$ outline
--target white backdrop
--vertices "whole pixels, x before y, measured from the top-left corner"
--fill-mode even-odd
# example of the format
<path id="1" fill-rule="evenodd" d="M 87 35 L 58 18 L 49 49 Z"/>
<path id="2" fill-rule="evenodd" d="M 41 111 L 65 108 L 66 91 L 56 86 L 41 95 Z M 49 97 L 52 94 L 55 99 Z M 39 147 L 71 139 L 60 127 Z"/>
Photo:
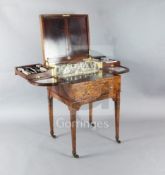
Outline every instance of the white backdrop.
<path id="1" fill-rule="evenodd" d="M 47 96 L 45 88 L 35 87 L 31 85 L 20 77 L 14 75 L 14 66 L 23 65 L 42 62 L 42 56 L 40 38 L 39 14 L 56 13 L 80 13 L 89 15 L 91 48 L 121 61 L 122 64 L 130 68 L 130 73 L 123 75 L 122 84 L 122 99 L 121 113 L 123 124 L 125 120 L 130 121 L 134 120 L 138 122 L 156 120 L 161 121 L 164 119 L 165 111 L 164 107 L 165 99 L 165 77 L 164 73 L 165 59 L 165 25 L 164 21 L 165 17 L 165 1 L 161 0 L 90 0 L 86 1 L 82 0 L 30 0 L 26 1 L 20 0 L 0 0 L 0 80 L 1 84 L 0 89 L 0 122 L 3 128 L 10 128 L 10 123 L 16 126 L 15 133 L 23 132 L 20 128 L 20 131 L 17 126 L 19 122 L 43 122 L 43 128 L 38 123 L 35 127 L 42 132 L 47 131 L 48 127 Z M 113 120 L 113 103 L 110 101 L 103 101 L 95 104 L 94 112 L 98 120 L 110 115 Z M 68 116 L 68 111 L 66 106 L 56 101 L 54 106 L 57 116 Z M 79 112 L 80 116 L 87 115 L 86 106 Z M 4 170 L 10 160 L 10 158 L 4 166 L 0 168 L 4 175 Z M 25 174 L 24 169 L 15 174 Z M 133 132 L 134 128 L 130 128 L 129 134 Z M 154 123 L 151 128 L 147 125 L 153 131 Z M 140 129 L 135 129 L 138 133 Z M 140 128 L 140 124 L 136 127 Z M 161 168 L 157 165 L 157 169 Z"/>
<path id="2" fill-rule="evenodd" d="M 136 110 L 137 106 L 142 107 L 147 113 L 149 108 L 153 110 L 157 113 L 161 111 L 164 96 L 165 82 L 164 69 L 165 61 L 164 57 L 165 37 L 164 31 L 165 27 L 164 21 L 165 11 L 164 12 L 165 2 L 158 0 L 142 1 L 116 0 L 105 0 L 102 2 L 98 0 L 90 0 L 86 2 L 79 0 L 80 1 L 67 0 L 55 1 L 51 0 L 47 1 L 41 0 L 35 1 L 26 1 L 13 0 L 15 1 L 0 0 L 0 52 L 1 78 L 0 95 L 1 105 L 1 111 L 7 107 L 16 108 L 20 109 L 20 105 L 28 106 L 31 101 L 37 98 L 38 101 L 43 101 L 46 97 L 42 98 L 46 92 L 41 88 L 32 87 L 20 78 L 14 75 L 14 68 L 15 66 L 41 62 L 42 58 L 40 40 L 39 14 L 50 13 L 84 13 L 89 14 L 90 26 L 91 49 L 97 50 L 113 58 L 121 60 L 123 64 L 129 67 L 131 72 L 124 77 L 123 82 L 123 95 L 126 95 L 122 99 L 124 104 L 123 108 L 128 112 Z M 145 102 L 142 106 L 143 100 L 144 98 Z M 130 104 L 126 104 L 130 99 Z"/>

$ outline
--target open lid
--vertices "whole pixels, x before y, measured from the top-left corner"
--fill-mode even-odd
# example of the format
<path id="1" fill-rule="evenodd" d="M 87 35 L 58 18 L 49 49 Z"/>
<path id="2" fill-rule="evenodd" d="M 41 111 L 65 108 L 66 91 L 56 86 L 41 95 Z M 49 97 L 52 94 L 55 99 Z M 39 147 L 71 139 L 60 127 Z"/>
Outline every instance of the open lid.
<path id="1" fill-rule="evenodd" d="M 40 20 L 41 18 L 41 23 L 42 43 L 44 62 L 49 61 L 55 63 L 67 63 L 81 61 L 85 56 L 86 58 L 89 54 L 89 36 L 88 19 L 88 15 L 41 15 Z"/>

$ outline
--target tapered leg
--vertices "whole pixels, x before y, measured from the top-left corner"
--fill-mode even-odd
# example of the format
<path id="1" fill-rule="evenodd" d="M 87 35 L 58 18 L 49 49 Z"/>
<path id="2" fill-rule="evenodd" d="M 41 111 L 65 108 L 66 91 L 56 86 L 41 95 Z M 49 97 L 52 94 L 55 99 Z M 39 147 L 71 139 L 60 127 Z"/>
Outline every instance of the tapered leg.
<path id="1" fill-rule="evenodd" d="M 93 122 L 92 124 L 93 120 L 93 112 L 92 114 L 93 104 L 91 103 L 89 103 L 89 124 L 90 122 L 91 126 L 94 126 Z"/>
<path id="2" fill-rule="evenodd" d="M 71 126 L 71 130 L 72 144 L 72 151 L 73 157 L 78 158 L 79 158 L 79 156 L 76 152 L 76 110 L 72 108 L 68 109 L 70 110 L 70 116 Z"/>
<path id="3" fill-rule="evenodd" d="M 54 127 L 53 114 L 53 98 L 50 94 L 48 90 L 48 103 L 49 115 L 50 129 L 50 133 L 53 138 L 57 138 L 56 137 L 54 133 Z"/>
<path id="4" fill-rule="evenodd" d="M 121 143 L 121 141 L 119 139 L 119 130 L 120 116 L 120 98 L 118 98 L 114 101 L 115 103 L 115 127 L 116 137 L 116 141 L 117 143 Z"/>

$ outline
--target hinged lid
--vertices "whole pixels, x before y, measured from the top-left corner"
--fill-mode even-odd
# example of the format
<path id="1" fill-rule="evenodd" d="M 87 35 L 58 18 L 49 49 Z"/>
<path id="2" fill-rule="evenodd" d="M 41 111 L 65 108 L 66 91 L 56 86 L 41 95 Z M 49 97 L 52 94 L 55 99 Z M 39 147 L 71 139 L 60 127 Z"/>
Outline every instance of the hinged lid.
<path id="1" fill-rule="evenodd" d="M 82 59 L 87 57 L 89 54 L 89 37 L 88 32 L 89 34 L 88 21 L 88 15 L 78 15 L 68 14 L 64 14 L 62 15 L 41 15 L 41 22 L 42 44 L 43 50 L 44 64 L 46 63 L 44 62 L 51 60 L 51 62 L 58 63 L 64 63 L 81 61 Z"/>

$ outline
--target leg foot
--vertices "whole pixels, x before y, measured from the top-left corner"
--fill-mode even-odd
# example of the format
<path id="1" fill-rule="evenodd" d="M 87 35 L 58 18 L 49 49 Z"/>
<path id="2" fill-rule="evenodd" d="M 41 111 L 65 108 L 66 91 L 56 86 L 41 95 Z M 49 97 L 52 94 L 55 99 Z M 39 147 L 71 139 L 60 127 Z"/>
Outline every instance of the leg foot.
<path id="1" fill-rule="evenodd" d="M 72 153 L 74 158 L 79 158 L 79 155 L 75 152 Z"/>
<path id="2" fill-rule="evenodd" d="M 116 138 L 116 142 L 120 144 L 121 142 L 117 136 Z"/>
<path id="3" fill-rule="evenodd" d="M 50 133 L 50 135 L 53 137 L 51 138 L 56 138 L 56 136 L 52 130 Z"/>
<path id="4" fill-rule="evenodd" d="M 95 126 L 94 123 L 90 122 L 90 124 L 93 128 Z"/>

